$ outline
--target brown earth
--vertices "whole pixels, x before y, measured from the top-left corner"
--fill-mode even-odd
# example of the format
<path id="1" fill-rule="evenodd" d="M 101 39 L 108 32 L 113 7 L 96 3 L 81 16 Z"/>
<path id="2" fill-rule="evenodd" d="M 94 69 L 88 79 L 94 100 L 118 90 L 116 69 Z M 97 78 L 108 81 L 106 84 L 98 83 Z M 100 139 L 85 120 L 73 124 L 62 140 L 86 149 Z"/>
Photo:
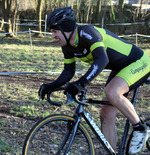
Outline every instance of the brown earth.
<path id="1" fill-rule="evenodd" d="M 25 137 L 29 130 L 35 123 L 39 118 L 37 117 L 39 116 L 33 117 L 31 117 L 27 115 L 21 115 L 17 116 L 16 113 L 13 113 L 9 112 L 13 109 L 14 105 L 11 102 L 11 98 L 6 98 L 3 93 L 1 93 L 0 96 L 0 140 L 0 155 L 20 155 Z M 7 85 L 14 84 L 20 84 L 30 89 L 35 88 L 37 91 L 41 83 L 46 82 L 44 83 L 49 82 L 54 79 L 49 80 L 50 76 L 44 75 L 39 75 L 33 74 L 31 75 L 16 75 L 4 76 L 0 76 L 1 82 L 0 88 L 1 92 L 2 92 L 3 86 L 2 84 L 4 83 Z M 140 90 L 138 97 L 138 103 L 140 103 L 146 100 L 146 102 L 144 106 L 140 106 L 141 111 L 145 111 L 144 115 L 149 116 L 150 116 L 150 112 L 149 105 L 148 101 L 150 100 L 150 96 L 149 91 L 150 93 L 150 87 L 146 86 L 142 86 Z M 96 83 L 90 85 L 88 89 L 88 93 L 91 94 L 96 97 L 100 95 L 99 92 L 101 85 L 103 88 L 104 84 L 104 83 L 100 84 Z M 119 113 L 118 112 L 117 123 L 117 127 L 119 128 L 123 128 L 122 124 L 120 121 L 125 118 Z M 16 88 L 15 87 L 13 87 L 15 88 L 11 88 L 14 92 Z M 55 106 L 54 111 L 58 110 Z M 17 105 L 17 102 L 13 103 Z M 13 96 L 13 91 L 12 94 Z M 19 101 L 18 104 L 20 103 Z"/>

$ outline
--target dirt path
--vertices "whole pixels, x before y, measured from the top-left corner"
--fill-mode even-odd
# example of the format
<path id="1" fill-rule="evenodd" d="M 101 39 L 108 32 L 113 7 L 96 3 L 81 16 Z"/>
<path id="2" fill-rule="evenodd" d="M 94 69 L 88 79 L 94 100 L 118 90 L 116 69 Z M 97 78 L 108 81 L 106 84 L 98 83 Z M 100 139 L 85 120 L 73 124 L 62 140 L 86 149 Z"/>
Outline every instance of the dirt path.
<path id="1" fill-rule="evenodd" d="M 25 137 L 27 134 L 29 130 L 37 120 L 39 118 L 34 118 L 28 117 L 25 115 L 17 117 L 15 114 L 9 112 L 13 109 L 14 104 L 10 104 L 10 100 L 9 99 L 7 100 L 4 96 L 4 94 L 0 94 L 0 155 L 21 155 L 22 148 Z M 31 88 L 38 89 L 40 84 L 44 82 L 49 82 L 54 79 L 49 80 L 50 77 L 41 75 L 40 76 L 34 75 L 25 75 L 19 76 L 21 75 L 18 75 L 14 76 L 2 76 L 0 77 L 1 81 L 0 89 L 2 92 L 4 82 L 6 86 L 7 85 L 14 83 L 21 84 L 27 87 Z M 149 96 L 150 88 L 148 87 L 144 87 L 140 90 L 140 94 L 138 98 L 142 98 L 142 100 L 150 100 L 150 94 Z M 99 84 L 92 84 L 89 90 L 89 94 L 94 94 L 94 96 L 98 96 L 99 94 Z M 145 110 L 145 114 L 150 117 L 150 113 L 149 108 L 147 111 Z M 122 123 L 118 122 L 117 125 L 120 129 L 121 128 L 120 124 Z M 118 118 L 118 120 L 122 118 L 119 113 Z M 144 109 L 148 108 L 149 107 L 149 103 L 146 103 L 148 106 Z"/>

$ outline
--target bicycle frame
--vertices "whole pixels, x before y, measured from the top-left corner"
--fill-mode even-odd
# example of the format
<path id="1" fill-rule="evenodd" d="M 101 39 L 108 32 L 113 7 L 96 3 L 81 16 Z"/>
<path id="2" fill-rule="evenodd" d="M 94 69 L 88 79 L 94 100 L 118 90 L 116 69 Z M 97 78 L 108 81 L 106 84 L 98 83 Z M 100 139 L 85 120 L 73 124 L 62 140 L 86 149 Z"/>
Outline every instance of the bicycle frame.
<path id="1" fill-rule="evenodd" d="M 92 130 L 98 138 L 98 141 L 99 139 L 101 143 L 105 148 L 109 154 L 115 155 L 116 153 L 115 152 L 109 143 L 104 136 L 99 128 L 91 117 L 90 114 L 83 109 L 82 112 L 82 114 L 84 118 Z M 82 109 L 81 104 L 79 107 L 79 110 Z"/>
<path id="2" fill-rule="evenodd" d="M 108 153 L 112 155 L 116 155 L 115 151 L 113 149 L 110 145 L 109 143 L 104 136 L 99 128 L 91 117 L 89 113 L 85 111 L 83 105 L 79 104 L 77 108 L 74 116 L 73 117 L 75 118 L 76 122 L 74 125 L 73 130 L 73 132 L 69 143 L 67 148 L 66 149 L 65 153 L 67 153 L 69 150 L 75 136 L 78 126 L 78 125 L 80 122 L 82 116 L 86 121 L 87 123 L 98 138 L 98 139 L 105 148 Z"/>
<path id="3" fill-rule="evenodd" d="M 104 147 L 107 152 L 111 155 L 116 155 L 116 153 L 111 146 L 104 136 L 99 128 L 91 117 L 89 113 L 85 111 L 84 106 L 87 104 L 78 104 L 77 108 L 75 112 L 74 116 L 73 116 L 76 121 L 75 124 L 73 124 L 66 134 L 66 136 L 63 142 L 59 151 L 61 151 L 61 150 L 65 144 L 68 139 L 71 132 L 72 130 L 72 134 L 68 145 L 66 149 L 65 154 L 67 154 L 75 137 L 76 133 L 78 129 L 78 126 L 80 122 L 82 116 L 84 118 L 86 122 L 90 127 L 93 132 L 97 137 L 100 142 Z M 128 133 L 130 125 L 130 124 L 129 120 L 126 120 L 125 128 L 124 129 L 124 133 L 122 138 L 122 142 L 119 148 L 118 155 L 122 155 L 124 151 Z M 134 106 L 135 106 L 137 94 L 138 94 L 139 87 L 134 90 L 134 93 L 132 98 L 131 101 L 133 105 Z M 103 101 L 96 101 L 95 99 L 96 103 L 104 104 L 103 103 Z M 149 79 L 145 82 L 143 83 L 150 84 L 150 80 Z M 92 103 L 92 101 L 89 102 Z M 104 103 L 105 105 L 105 100 Z"/>

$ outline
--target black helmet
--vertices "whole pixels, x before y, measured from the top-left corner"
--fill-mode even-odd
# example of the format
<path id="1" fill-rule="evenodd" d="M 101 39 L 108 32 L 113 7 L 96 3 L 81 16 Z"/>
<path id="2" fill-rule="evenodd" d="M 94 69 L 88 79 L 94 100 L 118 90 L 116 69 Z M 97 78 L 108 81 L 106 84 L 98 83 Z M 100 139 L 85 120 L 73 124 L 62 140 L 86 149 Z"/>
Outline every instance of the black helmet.
<path id="1" fill-rule="evenodd" d="M 61 31 L 65 38 L 67 42 L 68 45 L 69 43 L 69 42 L 76 28 L 76 20 L 74 12 L 71 7 L 63 7 L 65 8 L 60 8 L 55 10 L 50 14 L 49 15 L 47 19 L 47 27 L 51 29 L 56 29 Z M 68 39 L 64 32 L 71 32 L 70 36 L 69 37 Z"/>
<path id="2" fill-rule="evenodd" d="M 57 9 L 55 10 L 50 14 L 49 15 L 47 19 L 47 27 L 51 29 L 55 28 L 54 29 L 58 27 L 56 26 L 63 24 L 61 23 L 66 23 L 67 21 L 68 25 L 70 21 L 71 22 L 76 23 L 75 15 L 73 9 L 72 11 L 71 5 L 70 7 L 66 7 Z"/>

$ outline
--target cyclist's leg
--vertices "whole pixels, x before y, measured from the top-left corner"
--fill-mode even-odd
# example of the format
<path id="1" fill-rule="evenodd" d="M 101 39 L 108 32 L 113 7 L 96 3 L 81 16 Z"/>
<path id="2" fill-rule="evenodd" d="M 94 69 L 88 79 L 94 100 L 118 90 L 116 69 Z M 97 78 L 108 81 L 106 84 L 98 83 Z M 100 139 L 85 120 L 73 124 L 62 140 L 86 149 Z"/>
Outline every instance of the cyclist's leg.
<path id="1" fill-rule="evenodd" d="M 138 115 L 136 113 L 134 108 L 132 104 L 132 103 L 123 95 L 129 91 L 129 87 L 127 83 L 123 78 L 119 77 L 114 77 L 111 81 L 106 87 L 105 92 L 108 99 L 112 104 L 114 106 L 123 114 L 129 119 L 132 124 L 135 124 L 139 122 L 140 121 Z"/>
<path id="2" fill-rule="evenodd" d="M 101 127 L 103 133 L 106 138 L 114 150 L 116 150 L 117 138 L 117 134 L 115 125 L 117 110 L 114 106 L 103 105 L 105 106 L 102 106 L 100 113 Z M 119 72 L 113 71 L 112 71 L 109 76 L 107 80 L 106 85 L 110 82 L 113 77 L 115 77 L 115 75 Z M 102 100 L 104 101 L 108 101 L 108 99 L 106 97 L 105 92 L 103 92 L 103 96 Z"/>
<path id="3" fill-rule="evenodd" d="M 138 115 L 137 115 L 133 106 L 130 102 L 130 101 L 123 95 L 129 91 L 129 89 L 127 83 L 122 79 L 118 77 L 116 77 L 111 80 L 111 81 L 106 87 L 106 95 L 108 95 L 107 88 L 112 89 L 113 96 L 111 100 L 110 96 L 108 96 L 109 101 L 115 106 L 106 106 L 101 109 L 101 117 L 102 117 L 104 121 L 102 124 L 102 130 L 104 134 L 108 139 L 108 140 L 114 149 L 116 148 L 116 138 L 115 123 L 115 119 L 117 111 L 116 108 L 118 109 L 129 119 L 133 117 L 134 119 L 132 123 L 136 123 L 140 121 Z M 120 86 L 120 82 L 123 86 L 121 88 Z M 115 80 L 116 81 L 111 84 L 112 83 L 111 82 Z M 110 87 L 109 88 L 109 84 L 111 83 Z M 125 89 L 123 88 L 124 86 L 125 85 Z M 117 94 L 121 94 L 119 95 L 117 96 Z M 118 102 L 118 100 L 122 100 Z M 124 81 L 125 84 L 123 84 Z M 112 85 L 115 84 L 115 86 Z M 119 90 L 118 91 L 118 92 L 115 91 Z M 116 94 L 116 96 L 114 96 L 115 94 Z M 118 87 L 120 88 L 117 88 Z"/>
<path id="4" fill-rule="evenodd" d="M 149 69 L 150 65 L 149 62 L 149 58 L 145 57 L 145 54 L 143 57 L 135 62 L 134 62 L 123 69 L 110 81 L 106 87 L 105 92 L 107 98 L 112 104 L 114 106 L 128 118 L 132 124 L 136 124 L 140 122 L 139 118 L 134 108 L 131 103 L 124 95 L 126 93 L 133 88 L 135 88 L 139 86 L 149 75 Z M 139 148 L 141 148 L 140 146 Z"/>
<path id="5" fill-rule="evenodd" d="M 114 150 L 116 151 L 117 135 L 115 123 L 116 119 L 117 110 L 114 106 L 104 105 L 101 109 L 100 115 L 101 123 L 101 127 L 102 131 L 105 136 L 105 137 L 108 141 Z M 107 99 L 102 98 L 105 100 Z"/>
<path id="6" fill-rule="evenodd" d="M 131 103 L 124 95 L 125 93 L 130 92 L 128 91 L 137 87 L 144 81 L 148 78 L 150 71 L 149 72 L 150 64 L 149 57 L 145 54 L 143 54 L 143 55 L 141 58 L 134 62 L 130 64 L 117 73 L 117 75 L 113 78 L 111 80 L 107 85 L 105 89 L 105 93 L 108 100 L 129 119 L 132 124 L 135 124 L 139 122 L 139 118 L 134 109 L 134 108 Z"/>

